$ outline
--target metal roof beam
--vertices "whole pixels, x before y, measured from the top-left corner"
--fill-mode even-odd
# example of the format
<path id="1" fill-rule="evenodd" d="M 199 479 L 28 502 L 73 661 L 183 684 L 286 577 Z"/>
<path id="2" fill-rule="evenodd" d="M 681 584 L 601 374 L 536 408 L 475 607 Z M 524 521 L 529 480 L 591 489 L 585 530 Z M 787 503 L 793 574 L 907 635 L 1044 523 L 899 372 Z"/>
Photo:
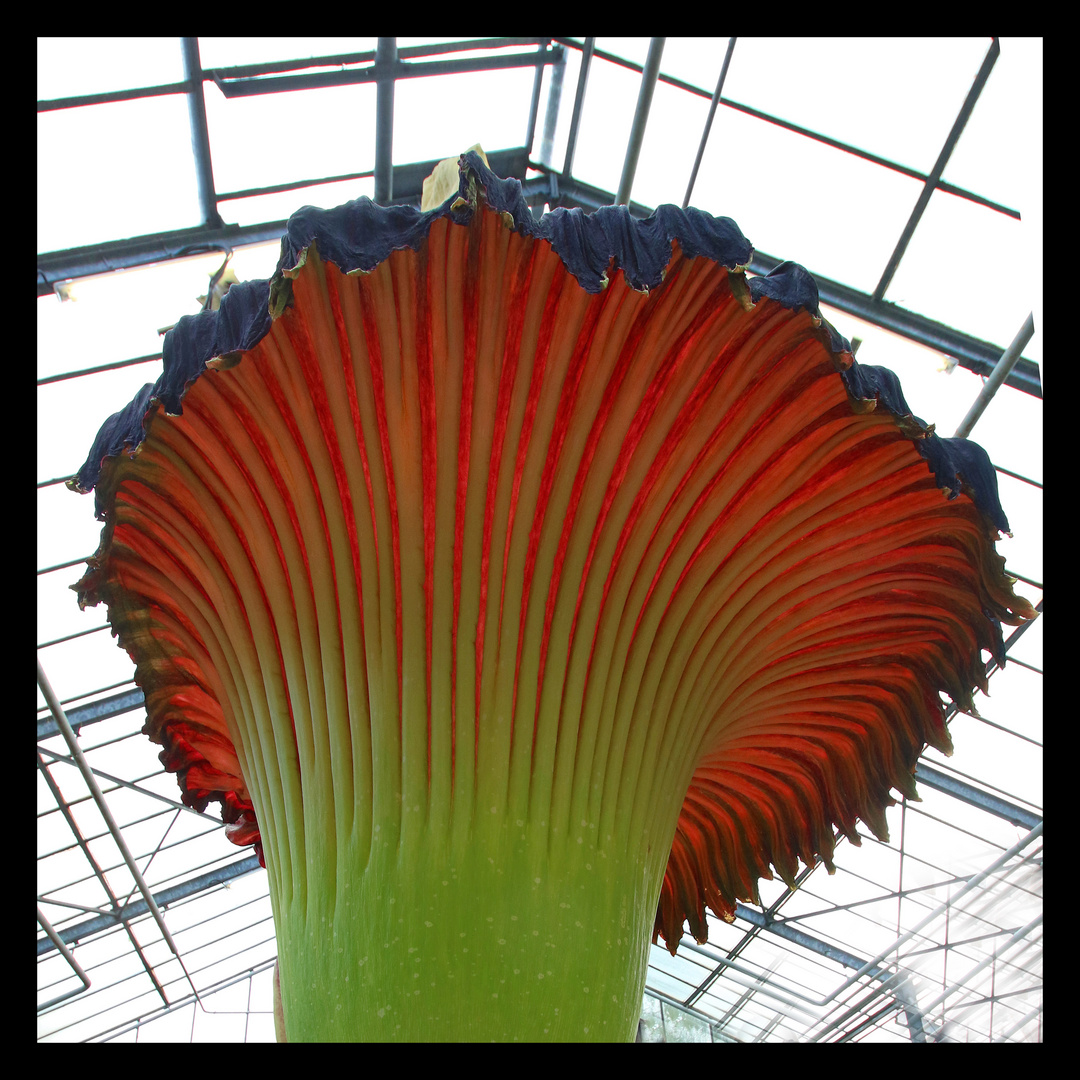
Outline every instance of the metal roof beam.
<path id="1" fill-rule="evenodd" d="M 551 159 L 561 106 L 566 67 L 566 54 L 564 49 L 562 59 L 551 68 L 551 79 L 541 139 L 540 160 L 546 163 L 550 169 Z M 538 83 L 543 79 L 541 69 L 537 69 Z M 526 145 L 531 152 L 531 142 Z"/>
<path id="2" fill-rule="evenodd" d="M 627 147 L 619 188 L 614 201 L 618 205 L 626 205 L 629 200 L 657 79 L 665 41 L 665 37 L 653 37 L 650 41 L 646 62 L 642 74 L 638 98 Z"/>
<path id="3" fill-rule="evenodd" d="M 395 77 L 398 65 L 398 53 L 395 37 L 379 37 L 376 51 L 375 66 L 377 85 L 374 189 L 374 201 L 380 205 L 388 205 L 393 197 L 393 169 L 392 160 Z"/>
<path id="4" fill-rule="evenodd" d="M 1022 327 L 1010 345 L 1005 351 L 991 374 L 982 387 L 975 401 L 954 433 L 954 437 L 966 438 L 969 434 L 1002 384 L 1016 365 L 1024 348 L 1030 340 L 1034 333 L 1033 315 L 1029 313 Z"/>
<path id="5" fill-rule="evenodd" d="M 729 40 L 727 49 L 715 90 L 713 95 L 697 153 L 682 205 L 684 209 L 688 206 L 692 193 L 711 129 L 717 107 L 721 99 L 723 85 L 726 79 L 737 38 L 732 36 Z"/>
<path id="6" fill-rule="evenodd" d="M 931 767 L 921 760 L 917 766 L 914 776 L 916 783 L 935 789 L 1001 818 L 1017 826 L 1032 830 L 1044 820 L 1041 816 L 1005 799 Z"/>
<path id="7" fill-rule="evenodd" d="M 583 101 L 588 81 L 588 77 L 595 46 L 595 37 L 586 37 L 582 52 L 574 103 L 561 178 L 568 180 L 571 176 L 577 138 L 583 106 Z"/>
<path id="8" fill-rule="evenodd" d="M 916 229 L 941 178 L 942 174 L 961 135 L 1000 53 L 999 41 L 994 38 L 930 174 L 926 179 L 915 206 L 879 282 L 872 295 L 874 300 L 881 300 L 888 288 Z"/>
<path id="9" fill-rule="evenodd" d="M 379 78 L 375 64 L 358 68 L 272 77 L 244 78 L 230 78 L 227 70 L 214 70 L 211 74 L 217 87 L 228 98 L 360 84 L 375 81 Z M 510 54 L 417 62 L 406 62 L 398 59 L 394 72 L 394 78 L 415 78 L 551 64 L 561 60 L 563 49 L 559 46 L 535 51 Z"/>
<path id="10" fill-rule="evenodd" d="M 220 229 L 225 223 L 218 212 L 203 90 L 203 75 L 197 38 L 184 36 L 181 40 L 183 64 L 187 88 L 186 92 L 191 132 L 191 143 L 195 165 L 198 196 L 203 226 Z"/>
<path id="11" fill-rule="evenodd" d="M 193 248 L 226 245 L 232 248 L 280 239 L 285 232 L 286 220 L 246 226 L 227 224 L 221 227 L 200 226 L 65 250 L 38 254 L 37 260 L 37 296 L 45 296 L 55 291 L 55 286 L 64 281 L 168 261 L 191 254 Z M 393 169 L 393 203 L 419 206 L 423 181 L 439 162 L 431 161 L 397 166 Z M 487 153 L 492 168 L 498 175 L 523 180 L 529 164 L 527 150 L 523 147 Z M 259 188 L 249 194 L 263 193 Z"/>
<path id="12" fill-rule="evenodd" d="M 214 69 L 215 73 L 223 79 L 241 79 L 264 75 L 323 67 L 342 67 L 374 63 L 377 51 L 366 51 L 273 61 Z M 534 46 L 551 43 L 551 37 L 512 37 L 486 38 L 432 43 L 425 45 L 403 47 L 398 49 L 398 59 L 403 61 L 422 57 L 474 51 Z"/>
<path id="13" fill-rule="evenodd" d="M 259 868 L 258 858 L 253 855 L 153 894 L 153 899 L 158 909 L 164 909 L 171 904 L 252 872 Z M 64 944 L 71 944 L 146 914 L 150 909 L 144 899 L 130 901 L 120 913 L 101 915 L 57 931 L 57 935 Z M 40 939 L 37 944 L 37 955 L 41 956 L 55 947 L 50 939 Z M 42 903 L 49 903 L 48 898 L 41 898 Z"/>
<path id="14" fill-rule="evenodd" d="M 39 297 L 53 292 L 56 285 L 64 281 L 168 261 L 191 254 L 191 249 L 224 245 L 234 247 L 280 239 L 286 222 L 281 221 L 248 226 L 226 225 L 220 227 L 204 225 L 59 251 L 37 254 L 37 293 Z"/>
<path id="15" fill-rule="evenodd" d="M 144 693 L 140 687 L 132 690 L 65 711 L 69 724 L 74 731 L 78 732 L 81 726 L 105 720 L 142 707 L 145 702 Z M 60 726 L 53 716 L 49 715 L 37 721 L 37 739 L 40 740 L 60 734 Z"/>

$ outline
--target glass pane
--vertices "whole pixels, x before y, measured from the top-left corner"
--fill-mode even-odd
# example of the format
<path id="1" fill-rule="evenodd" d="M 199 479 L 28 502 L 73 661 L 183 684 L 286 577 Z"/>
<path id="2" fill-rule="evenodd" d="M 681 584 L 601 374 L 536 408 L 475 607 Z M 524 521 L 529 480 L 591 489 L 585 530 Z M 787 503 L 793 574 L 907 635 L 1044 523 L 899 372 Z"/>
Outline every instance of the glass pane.
<path id="1" fill-rule="evenodd" d="M 804 264 L 810 271 L 869 292 L 874 288 L 918 197 L 920 185 L 916 180 L 723 106 L 717 112 L 692 199 L 695 205 L 712 213 L 732 217 L 758 251 Z"/>
<path id="2" fill-rule="evenodd" d="M 527 67 L 432 77 L 411 78 L 398 81 L 395 88 L 395 114 L 393 159 L 395 164 L 441 159 L 457 155 L 479 142 L 485 151 L 522 147 L 526 139 L 535 68 Z"/>
<path id="3" fill-rule="evenodd" d="M 374 169 L 376 87 L 370 83 L 348 86 L 278 93 L 227 99 L 213 83 L 205 84 L 206 109 L 216 189 L 219 195 L 289 182 L 358 172 Z"/>
<path id="4" fill-rule="evenodd" d="M 935 190 L 884 298 L 1004 348 L 1014 339 L 1032 309 L 1035 291 L 1025 269 L 1022 223 L 1003 214 L 944 192 Z"/>
<path id="5" fill-rule="evenodd" d="M 227 222 L 243 225 L 287 220 L 294 212 L 307 205 L 328 209 L 364 196 L 370 198 L 374 197 L 374 179 L 370 177 L 327 184 L 322 184 L 276 193 L 251 197 L 241 200 L 227 200 L 219 204 L 219 211 Z"/>
<path id="6" fill-rule="evenodd" d="M 1041 172 L 1041 124 L 1033 119 L 1041 116 L 1043 67 L 1041 39 L 1006 38 L 1001 41 L 1001 53 L 943 173 L 943 179 L 1024 213 L 1028 210 L 1028 201 L 1040 186 L 1032 184 L 1033 171 Z"/>
<path id="7" fill-rule="evenodd" d="M 614 194 L 618 189 L 641 82 L 640 74 L 594 56 L 591 61 L 576 145 L 573 172 L 575 178 Z"/>
<path id="8" fill-rule="evenodd" d="M 206 69 L 240 66 L 277 61 L 375 51 L 376 38 L 372 37 L 199 37 L 201 64 Z"/>
<path id="9" fill-rule="evenodd" d="M 738 38 L 723 96 L 896 162 L 927 172 L 932 168 L 989 46 L 988 39 L 765 39 Z"/>
<path id="10" fill-rule="evenodd" d="M 708 113 L 709 101 L 659 81 L 655 87 L 631 194 L 632 200 L 654 208 L 662 203 L 682 204 Z M 692 205 L 699 205 L 695 196 L 691 200 Z"/>
<path id="11" fill-rule="evenodd" d="M 37 89 L 38 101 L 180 82 L 184 79 L 180 38 L 127 38 L 95 37 L 57 38 L 37 39 Z"/>
<path id="12" fill-rule="evenodd" d="M 38 113 L 38 251 L 46 252 L 197 225 L 200 219 L 187 104 L 184 95 L 172 95 Z"/>
<path id="13" fill-rule="evenodd" d="M 711 96 L 718 80 L 726 53 L 729 39 L 725 37 L 699 38 L 669 37 L 665 44 L 661 65 L 662 73 L 670 75 L 705 90 Z"/>

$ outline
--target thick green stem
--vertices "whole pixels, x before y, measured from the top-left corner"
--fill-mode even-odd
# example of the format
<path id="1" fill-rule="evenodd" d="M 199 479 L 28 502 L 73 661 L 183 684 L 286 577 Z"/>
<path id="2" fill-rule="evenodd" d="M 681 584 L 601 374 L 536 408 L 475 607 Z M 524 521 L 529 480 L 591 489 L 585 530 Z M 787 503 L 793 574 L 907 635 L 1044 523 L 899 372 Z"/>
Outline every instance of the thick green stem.
<path id="1" fill-rule="evenodd" d="M 309 883 L 306 905 L 273 897 L 280 952 L 281 993 L 288 1041 L 487 1041 L 578 1040 L 625 1041 L 633 1038 L 644 988 L 650 932 L 668 847 L 645 842 L 635 854 L 608 849 L 587 826 L 551 842 L 548 831 L 494 817 L 474 827 L 471 845 L 455 852 L 440 830 L 428 830 L 412 849 L 375 842 L 368 865 L 345 868 L 336 879 Z"/>

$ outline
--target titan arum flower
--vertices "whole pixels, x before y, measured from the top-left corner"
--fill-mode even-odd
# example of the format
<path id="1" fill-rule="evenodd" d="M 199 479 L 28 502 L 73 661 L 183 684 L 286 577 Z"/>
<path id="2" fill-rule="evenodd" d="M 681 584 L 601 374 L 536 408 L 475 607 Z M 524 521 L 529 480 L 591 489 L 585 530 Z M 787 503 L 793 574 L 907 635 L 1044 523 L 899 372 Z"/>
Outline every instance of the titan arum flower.
<path id="1" fill-rule="evenodd" d="M 706 907 L 725 919 L 774 871 L 791 884 L 799 863 L 831 862 L 835 827 L 858 843 L 857 818 L 881 837 L 892 788 L 914 798 L 913 767 L 925 743 L 949 751 L 942 692 L 970 711 L 986 649 L 1003 661 L 1001 627 L 1035 615 L 1016 595 L 993 543 L 1007 527 L 986 453 L 967 441 L 940 439 L 909 411 L 892 373 L 855 364 L 848 345 L 819 315 L 815 284 L 793 263 L 748 281 L 751 246 L 730 220 L 667 206 L 640 222 L 619 207 L 531 216 L 516 182 L 497 179 L 474 152 L 462 156 L 459 192 L 429 212 L 359 202 L 293 215 L 272 281 L 234 285 L 218 310 L 183 319 L 164 341 L 164 375 L 105 425 L 73 488 L 96 491 L 103 541 L 77 588 L 81 605 L 102 602 L 146 694 L 147 731 L 193 807 L 219 800 L 230 839 L 255 846 L 267 870 L 279 949 L 280 1000 L 288 1039 L 631 1039 L 640 1008 L 650 940 L 706 939 Z"/>

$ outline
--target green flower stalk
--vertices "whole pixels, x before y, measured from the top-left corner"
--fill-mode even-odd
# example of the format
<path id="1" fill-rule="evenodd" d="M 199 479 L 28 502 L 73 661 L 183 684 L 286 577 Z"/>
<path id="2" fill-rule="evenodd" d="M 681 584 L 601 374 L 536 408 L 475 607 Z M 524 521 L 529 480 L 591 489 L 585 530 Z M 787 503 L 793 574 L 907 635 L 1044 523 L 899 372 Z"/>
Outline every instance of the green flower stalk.
<path id="1" fill-rule="evenodd" d="M 218 310 L 182 320 L 165 341 L 165 375 L 106 424 L 72 488 L 95 489 L 104 536 L 77 590 L 82 605 L 101 601 L 146 693 L 147 730 L 192 807 L 219 801 L 232 840 L 255 845 L 267 870 L 279 949 L 280 1007 L 288 1040 L 628 1040 L 636 1031 L 650 940 L 706 939 L 705 906 L 726 919 L 773 869 L 790 883 L 799 861 L 830 860 L 835 825 L 857 842 L 857 817 L 881 836 L 892 787 L 914 797 L 912 769 L 925 742 L 948 750 L 941 690 L 970 710 L 972 686 L 985 686 L 980 649 L 1002 654 L 1000 625 L 1035 615 L 1012 591 L 993 541 L 1007 528 L 987 456 L 968 442 L 940 439 L 908 410 L 890 373 L 856 365 L 847 343 L 819 318 L 812 279 L 792 263 L 748 281 L 750 246 L 731 221 L 667 206 L 643 223 L 614 206 L 591 216 L 560 210 L 535 223 L 515 182 L 498 180 L 474 152 L 462 157 L 458 192 L 430 212 L 357 203 L 293 216 L 273 280 L 232 286 Z"/>

